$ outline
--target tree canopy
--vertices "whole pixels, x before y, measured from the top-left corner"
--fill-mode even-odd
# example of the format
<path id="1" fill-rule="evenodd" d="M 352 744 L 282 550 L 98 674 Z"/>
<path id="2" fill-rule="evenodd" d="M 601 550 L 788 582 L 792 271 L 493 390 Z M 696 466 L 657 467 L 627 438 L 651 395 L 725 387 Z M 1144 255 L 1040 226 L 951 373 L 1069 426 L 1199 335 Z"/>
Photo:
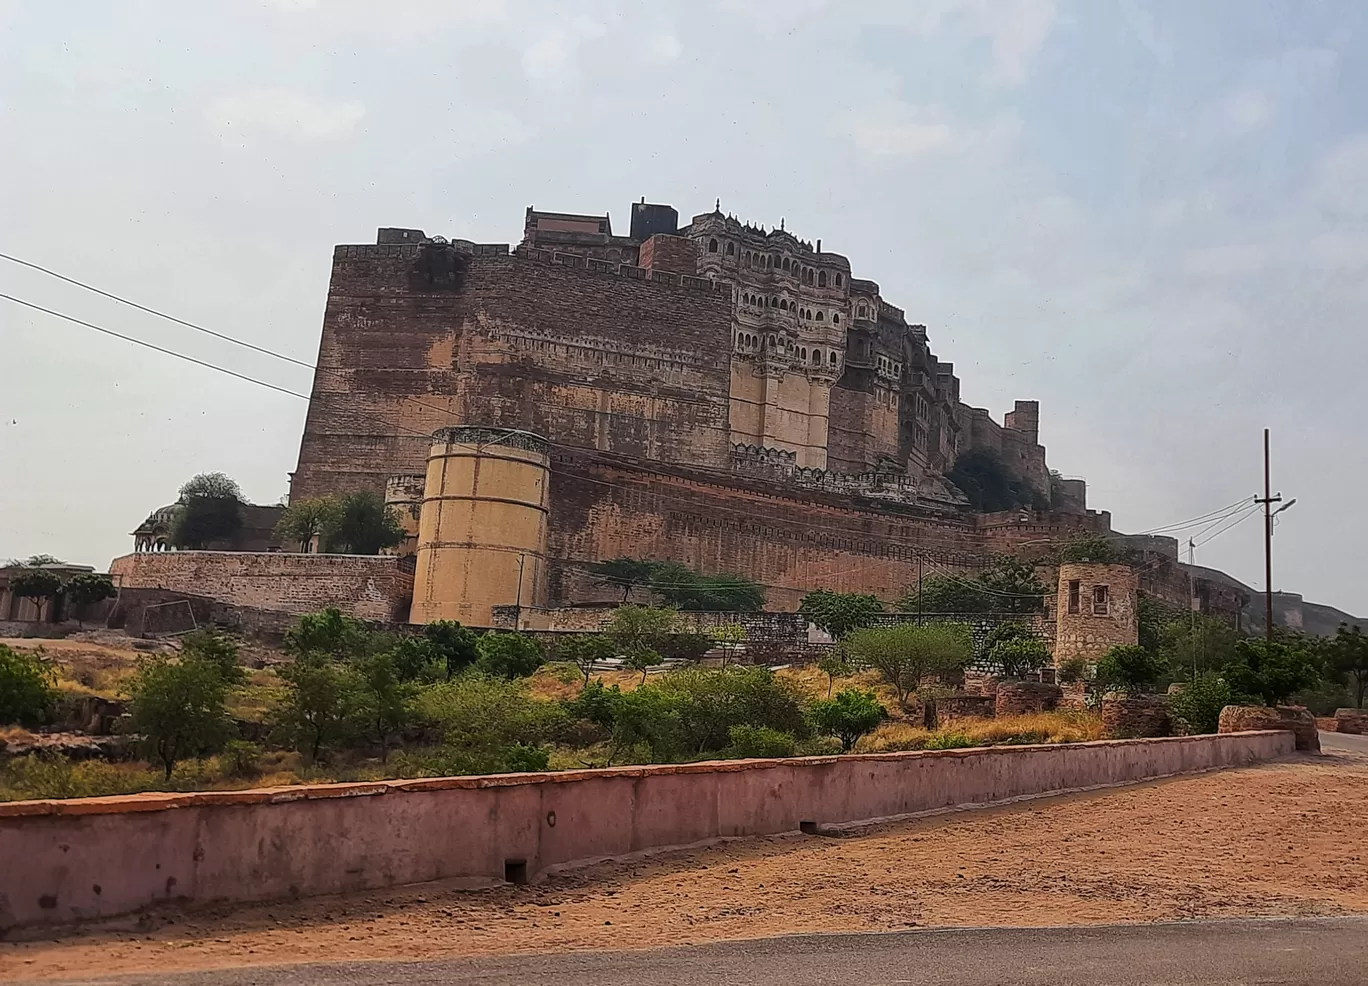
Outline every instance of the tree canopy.
<path id="1" fill-rule="evenodd" d="M 241 529 L 243 498 L 241 490 L 236 482 L 221 472 L 198 474 L 181 487 L 179 497 L 180 508 L 172 535 L 172 542 L 177 548 L 202 549 L 216 542 L 228 541 Z"/>
<path id="2" fill-rule="evenodd" d="M 325 534 L 327 552 L 372 555 L 401 543 L 406 537 L 405 531 L 386 505 L 382 496 L 370 489 L 345 493 L 336 499 L 335 516 Z"/>
<path id="3" fill-rule="evenodd" d="M 869 625 L 875 616 L 884 612 L 883 604 L 873 595 L 854 593 L 843 593 L 822 589 L 809 592 L 800 602 L 799 612 L 835 639 L 842 639 L 855 629 Z"/>
<path id="4" fill-rule="evenodd" d="M 971 629 L 963 623 L 932 623 L 921 625 L 904 624 L 890 627 L 857 629 L 848 635 L 844 646 L 853 662 L 875 669 L 896 692 L 900 703 L 905 703 L 909 694 L 917 689 L 924 678 L 935 676 L 944 678 L 958 675 L 973 657 Z"/>

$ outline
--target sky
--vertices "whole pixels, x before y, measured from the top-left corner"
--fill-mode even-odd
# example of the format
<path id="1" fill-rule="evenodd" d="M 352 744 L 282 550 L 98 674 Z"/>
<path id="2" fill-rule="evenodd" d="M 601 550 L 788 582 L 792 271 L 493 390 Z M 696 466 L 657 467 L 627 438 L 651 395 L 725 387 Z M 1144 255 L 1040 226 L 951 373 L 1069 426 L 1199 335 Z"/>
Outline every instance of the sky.
<path id="1" fill-rule="evenodd" d="M 713 208 L 824 243 L 927 329 L 938 358 L 955 362 L 965 401 L 1000 415 L 1017 399 L 1038 399 L 1050 466 L 1089 481 L 1090 507 L 1111 510 L 1116 529 L 1137 532 L 1184 521 L 1262 492 L 1262 428 L 1272 428 L 1274 488 L 1298 503 L 1282 515 L 1275 539 L 1274 587 L 1368 615 L 1363 489 L 1368 486 L 1361 384 L 1368 348 L 1368 5 L 1355 0 L 906 0 L 847 2 L 457 0 L 63 3 L 0 1 L 0 251 L 308 363 L 316 357 L 333 244 L 373 242 L 377 226 L 406 226 L 481 242 L 518 242 L 525 208 L 605 213 L 625 231 L 630 201 L 670 202 L 686 217 Z M 296 461 L 306 402 L 0 300 L 0 558 L 42 552 L 101 567 L 132 548 L 131 530 L 196 472 L 225 471 L 258 503 L 279 501 Z M 0 292 L 307 394 L 311 371 L 205 337 L 1 260 Z M 1196 547 L 1196 560 L 1263 588 L 1262 524 L 1254 518 Z"/>

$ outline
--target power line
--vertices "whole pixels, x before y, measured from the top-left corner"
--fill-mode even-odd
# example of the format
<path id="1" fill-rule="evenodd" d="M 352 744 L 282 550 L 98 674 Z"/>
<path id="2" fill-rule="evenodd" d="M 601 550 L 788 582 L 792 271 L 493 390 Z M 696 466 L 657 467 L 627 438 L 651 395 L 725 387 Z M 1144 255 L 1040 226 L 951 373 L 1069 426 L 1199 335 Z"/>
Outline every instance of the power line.
<path id="1" fill-rule="evenodd" d="M 210 369 L 227 374 L 244 381 L 268 388 L 290 396 L 308 400 L 309 396 L 196 358 L 74 317 L 0 292 L 0 298 L 83 326 L 98 332 Z"/>

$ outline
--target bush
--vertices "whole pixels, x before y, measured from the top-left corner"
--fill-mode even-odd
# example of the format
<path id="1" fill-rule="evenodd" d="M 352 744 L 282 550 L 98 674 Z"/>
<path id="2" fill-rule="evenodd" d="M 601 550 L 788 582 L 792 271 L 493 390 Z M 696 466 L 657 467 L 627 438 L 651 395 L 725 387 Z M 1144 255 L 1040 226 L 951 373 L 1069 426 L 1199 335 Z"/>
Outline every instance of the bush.
<path id="1" fill-rule="evenodd" d="M 544 651 L 536 640 L 524 634 L 515 632 L 490 632 L 479 638 L 477 645 L 478 657 L 474 666 L 484 674 L 511 679 L 529 677 L 540 667 L 544 660 Z"/>
<path id="2" fill-rule="evenodd" d="M 800 604 L 799 612 L 835 639 L 842 639 L 853 630 L 867 626 L 875 616 L 884 612 L 883 604 L 874 595 L 832 592 L 828 590 L 816 590 L 805 595 Z"/>
<path id="3" fill-rule="evenodd" d="M 339 609 L 331 607 L 319 612 L 302 615 L 296 626 L 285 632 L 284 648 L 289 654 L 320 653 L 341 660 L 359 654 L 365 649 L 370 637 L 367 627 L 359 621 L 344 615 Z"/>
<path id="4" fill-rule="evenodd" d="M 1181 692 L 1170 697 L 1169 708 L 1171 718 L 1181 726 L 1183 732 L 1188 735 L 1217 732 L 1220 710 L 1234 701 L 1234 693 L 1230 686 L 1218 672 L 1202 672 L 1185 683 Z"/>
<path id="5" fill-rule="evenodd" d="M 545 747 L 516 743 L 509 747 L 504 755 L 504 767 L 509 772 L 542 772 L 547 770 L 549 765 L 550 751 Z"/>
<path id="6" fill-rule="evenodd" d="M 923 678 L 930 676 L 950 677 L 959 673 L 972 657 L 972 637 L 967 625 L 956 623 L 935 623 L 922 625 L 908 624 L 885 628 L 866 628 L 852 632 L 846 642 L 846 649 L 853 662 L 873 668 L 895 689 L 900 703 L 906 703 L 908 694 L 918 688 Z"/>
<path id="7" fill-rule="evenodd" d="M 760 759 L 793 757 L 796 747 L 796 738 L 791 734 L 761 726 L 737 725 L 729 730 L 730 744 L 726 751 L 729 758 L 744 759 Z"/>
<path id="8" fill-rule="evenodd" d="M 163 766 L 165 778 L 169 780 L 177 761 L 188 756 L 198 756 L 214 752 L 229 737 L 231 726 L 225 707 L 226 684 L 217 665 L 191 655 L 184 655 L 174 664 L 162 654 L 142 660 L 131 690 L 129 728 L 142 736 L 144 748 Z"/>
<path id="9" fill-rule="evenodd" d="M 962 732 L 946 732 L 934 734 L 928 738 L 923 749 L 930 750 L 939 750 L 965 748 L 970 748 L 980 744 L 970 736 Z"/>
<path id="10" fill-rule="evenodd" d="M 1073 657 L 1066 660 L 1059 666 L 1058 677 L 1059 682 L 1063 684 L 1070 684 L 1083 681 L 1087 673 L 1087 660 L 1081 657 Z"/>
<path id="11" fill-rule="evenodd" d="M 1105 689 L 1132 690 L 1149 689 L 1158 683 L 1168 670 L 1166 662 L 1138 645 L 1128 644 L 1113 647 L 1098 661 L 1096 675 L 1098 684 Z"/>
<path id="12" fill-rule="evenodd" d="M 292 663 L 281 667 L 278 673 L 287 685 L 286 697 L 275 713 L 276 729 L 282 740 L 303 754 L 308 764 L 316 764 L 326 748 L 349 740 L 358 730 L 357 718 L 361 704 L 361 682 L 355 672 L 318 651 L 311 651 L 298 655 Z"/>
<path id="13" fill-rule="evenodd" d="M 1322 667 L 1318 657 L 1307 643 L 1299 639 L 1267 641 L 1246 639 L 1236 642 L 1234 659 L 1223 669 L 1223 674 L 1238 697 L 1255 699 L 1270 707 L 1284 703 L 1293 693 L 1315 686 L 1321 679 Z"/>
<path id="14" fill-rule="evenodd" d="M 182 656 L 202 659 L 217 668 L 225 683 L 231 685 L 242 684 L 246 679 L 246 672 L 237 662 L 238 647 L 232 639 L 212 628 L 207 628 L 184 635 L 181 639 Z"/>
<path id="15" fill-rule="evenodd" d="M 886 711 L 872 692 L 846 688 L 832 699 L 819 700 L 809 707 L 809 717 L 816 731 L 838 737 L 844 752 L 849 752 L 862 736 L 874 730 L 886 716 Z"/>
<path id="16" fill-rule="evenodd" d="M 986 642 L 987 658 L 1000 666 L 1004 675 L 1013 678 L 1021 678 L 1046 666 L 1051 658 L 1050 649 L 1044 640 L 1030 627 L 1020 623 L 1009 622 L 1001 624 L 989 633 Z"/>
<path id="17" fill-rule="evenodd" d="M 55 701 L 54 674 L 42 655 L 42 651 L 16 650 L 0 643 L 0 725 L 19 724 L 29 726 L 38 725 L 47 719 Z"/>
<path id="18" fill-rule="evenodd" d="M 802 696 L 796 686 L 763 667 L 733 666 L 725 669 L 682 668 L 664 675 L 658 685 L 646 686 L 646 690 L 658 690 L 664 696 L 665 718 L 675 744 L 669 759 L 684 758 L 725 748 L 730 741 L 730 728 L 739 725 L 768 728 L 802 737 L 808 732 L 802 709 Z"/>
<path id="19" fill-rule="evenodd" d="M 443 747 L 435 757 L 442 769 L 452 773 L 484 773 L 511 770 L 510 757 L 521 757 L 519 764 L 528 763 L 523 754 L 513 752 L 514 747 L 539 747 L 562 732 L 569 718 L 561 705 L 531 698 L 524 680 L 511 680 L 470 670 L 452 680 L 425 689 L 415 700 L 415 715 L 440 731 Z"/>
<path id="20" fill-rule="evenodd" d="M 226 742 L 220 755 L 220 762 L 223 772 L 231 777 L 245 779 L 256 778 L 260 772 L 258 762 L 263 750 L 258 744 L 239 739 L 233 739 Z"/>

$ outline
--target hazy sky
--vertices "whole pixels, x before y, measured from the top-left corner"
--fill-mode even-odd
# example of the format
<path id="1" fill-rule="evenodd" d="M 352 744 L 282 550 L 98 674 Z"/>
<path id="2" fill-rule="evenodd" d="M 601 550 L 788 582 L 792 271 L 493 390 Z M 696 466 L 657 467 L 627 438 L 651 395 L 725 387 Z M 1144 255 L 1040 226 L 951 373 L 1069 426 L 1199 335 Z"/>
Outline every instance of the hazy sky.
<path id="1" fill-rule="evenodd" d="M 1090 498 L 1123 530 L 1142 530 L 1204 514 L 1261 488 L 1261 428 L 1273 426 L 1275 487 L 1298 499 L 1275 538 L 1276 587 L 1368 615 L 1362 492 L 1368 485 L 1362 401 L 1368 276 L 1368 3 L 1344 2 L 1005 0 L 591 2 L 0 2 L 0 249 L 200 323 L 311 362 L 315 358 L 333 244 L 373 242 L 376 226 L 397 225 L 481 241 L 517 242 L 524 207 L 610 213 L 624 231 L 633 199 L 673 203 L 686 217 L 713 207 L 825 242 L 929 330 L 936 354 L 957 364 L 965 400 L 1000 414 L 1017 398 L 1039 398 L 1051 466 L 1090 480 Z M 0 301 L 0 557 L 45 552 L 100 566 L 132 548 L 128 532 L 195 472 L 225 470 L 259 503 L 279 500 L 294 464 L 306 404 Z M 0 290 L 307 393 L 310 371 L 228 346 L 0 261 Z M 1197 559 L 1263 587 L 1261 524 L 1253 519 L 1198 549 Z"/>

